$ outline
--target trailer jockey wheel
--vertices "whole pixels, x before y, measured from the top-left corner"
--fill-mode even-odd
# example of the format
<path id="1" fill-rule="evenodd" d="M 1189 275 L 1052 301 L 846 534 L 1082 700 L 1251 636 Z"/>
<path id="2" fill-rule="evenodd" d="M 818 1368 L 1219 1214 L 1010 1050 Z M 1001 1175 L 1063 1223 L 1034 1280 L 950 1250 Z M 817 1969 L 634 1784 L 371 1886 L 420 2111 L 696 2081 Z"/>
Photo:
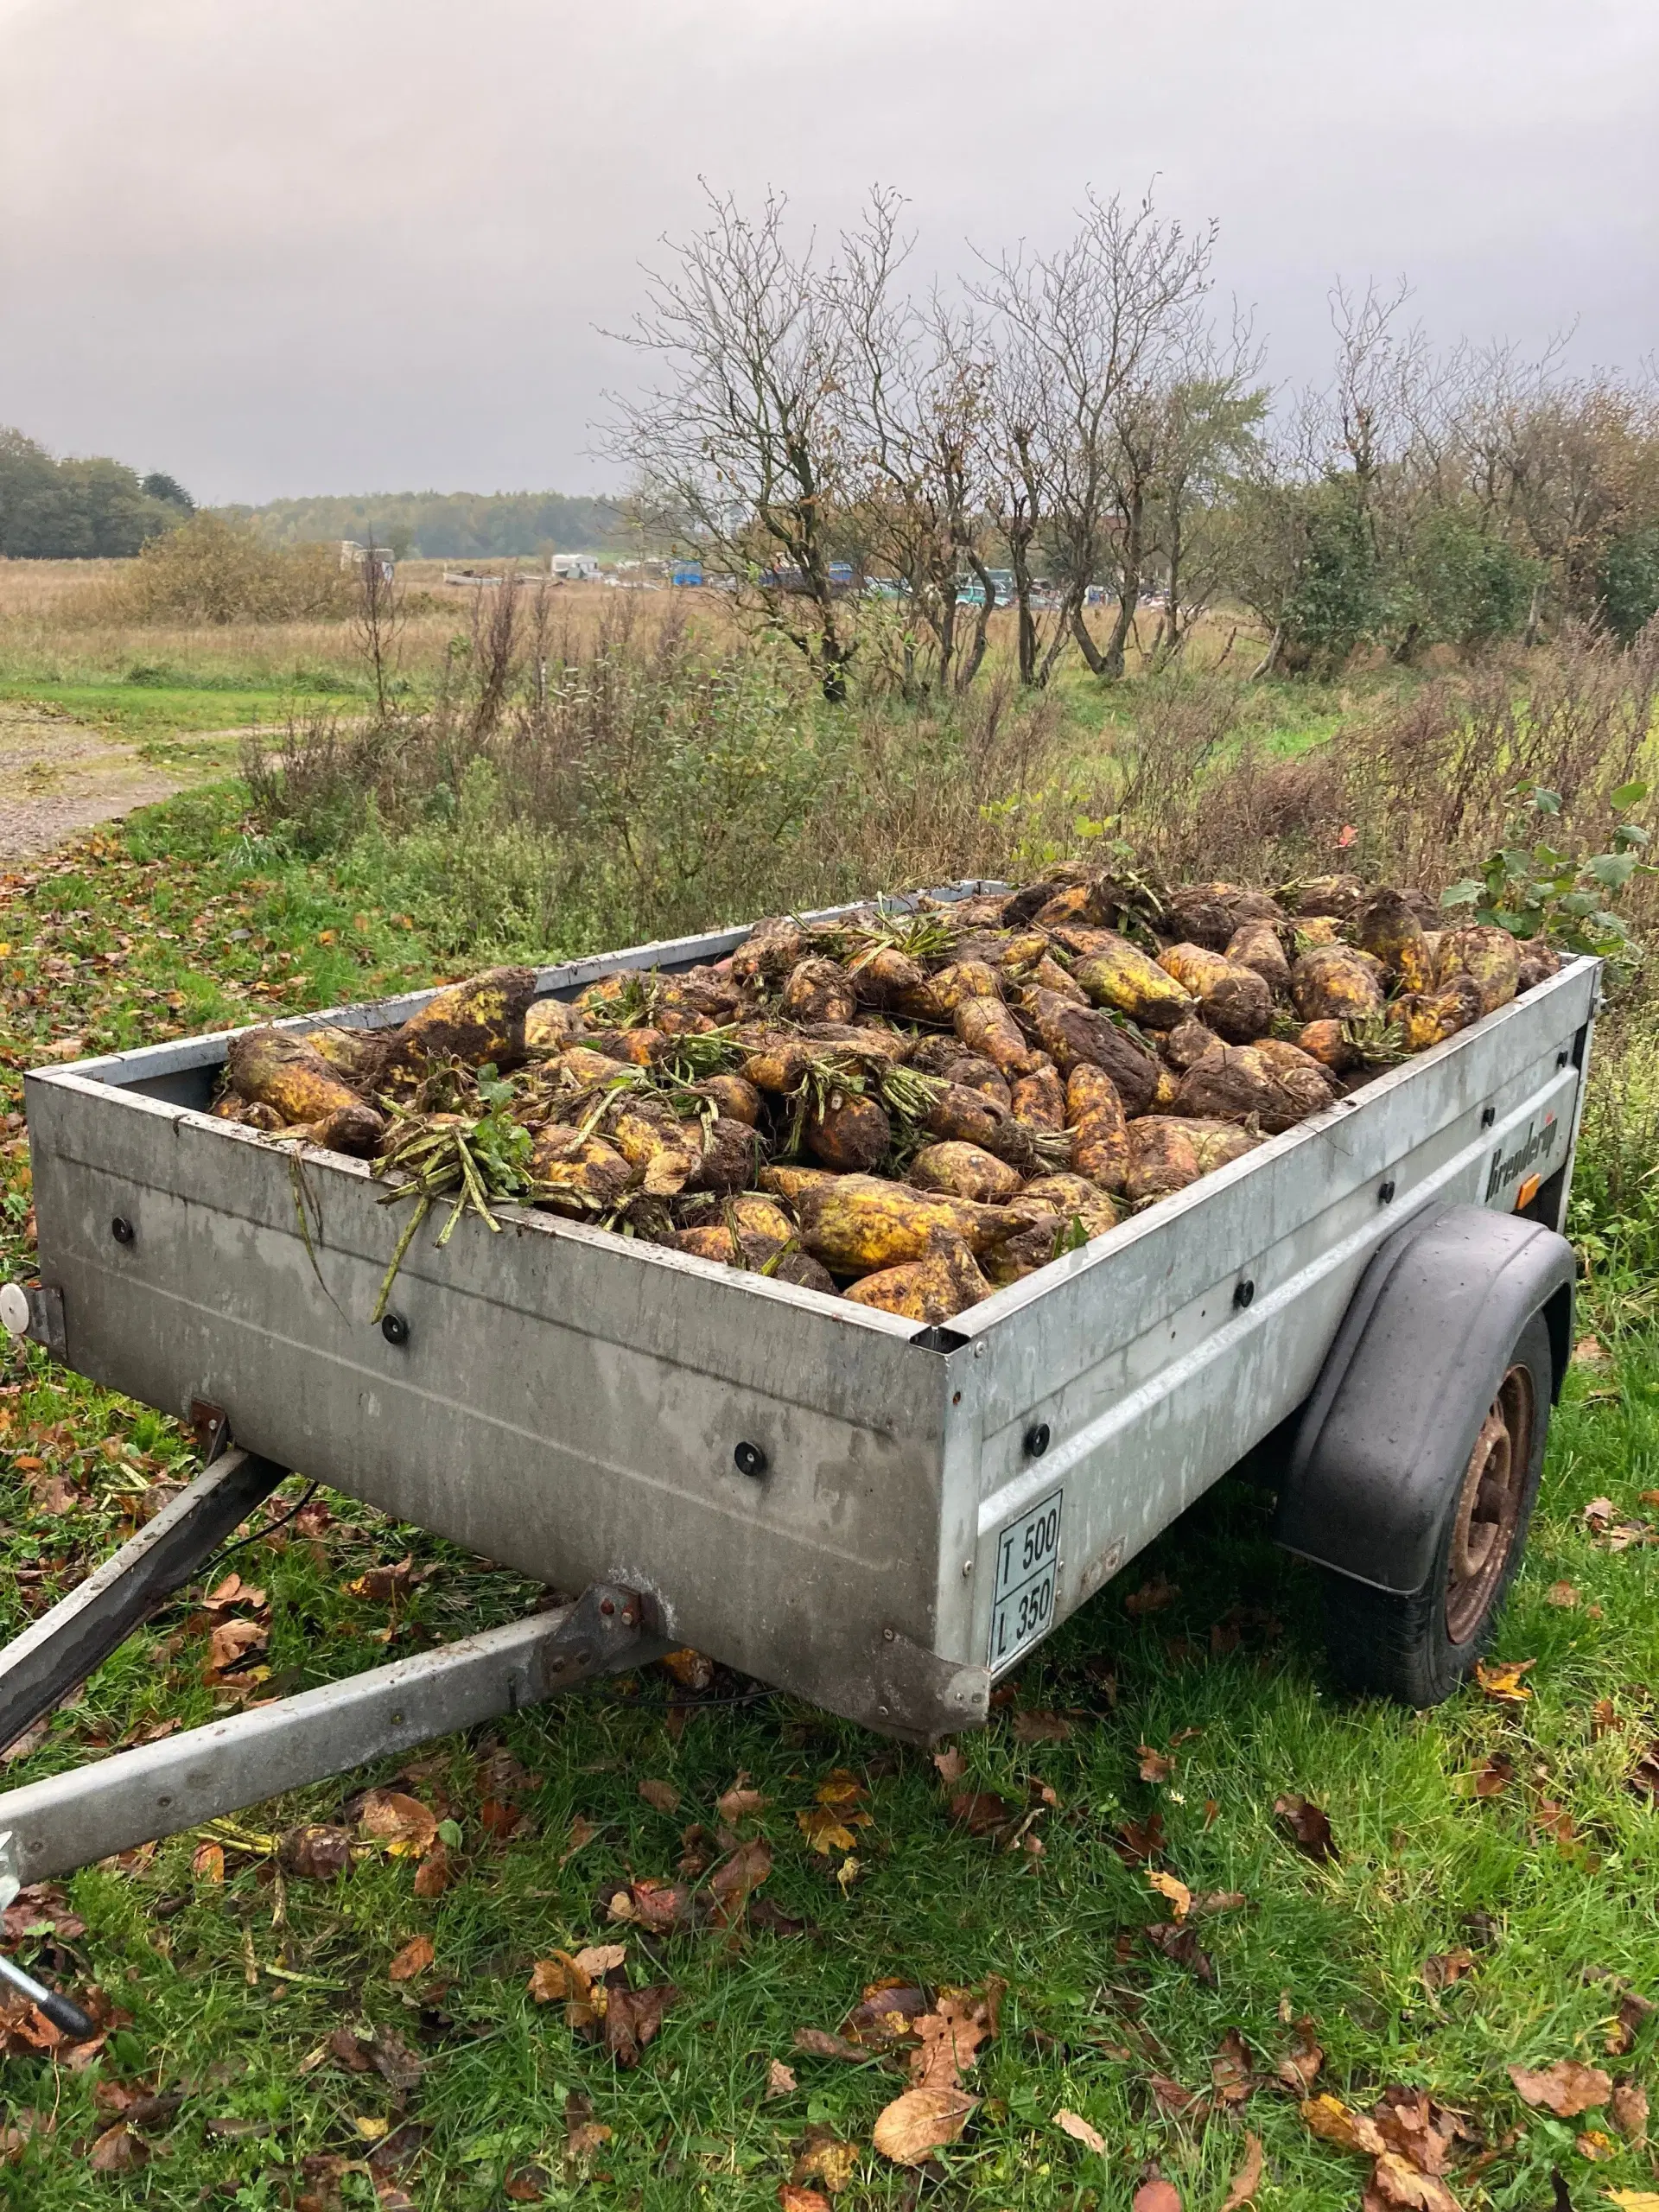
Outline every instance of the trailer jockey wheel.
<path id="1" fill-rule="evenodd" d="M 1407 1595 L 1379 1591 L 1341 1574 L 1325 1574 L 1327 1645 L 1334 1671 L 1351 1690 L 1392 1697 L 1421 1708 L 1445 1700 L 1470 1675 L 1491 1638 L 1497 1615 L 1520 1562 L 1541 1478 L 1552 1395 L 1552 1357 L 1548 1330 L 1541 1315 L 1534 1315 L 1522 1329 L 1478 1431 L 1467 1463 L 1447 1489 L 1431 1567 L 1421 1587 Z"/>

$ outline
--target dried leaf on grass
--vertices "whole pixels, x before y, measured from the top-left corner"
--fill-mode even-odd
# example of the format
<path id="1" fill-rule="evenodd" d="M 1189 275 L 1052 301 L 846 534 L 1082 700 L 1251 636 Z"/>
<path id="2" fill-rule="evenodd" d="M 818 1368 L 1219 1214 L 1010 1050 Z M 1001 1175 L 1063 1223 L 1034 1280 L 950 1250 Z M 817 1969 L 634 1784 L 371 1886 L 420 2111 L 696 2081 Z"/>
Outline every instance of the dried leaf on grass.
<path id="1" fill-rule="evenodd" d="M 807 2128 L 791 2169 L 791 2181 L 797 2186 L 820 2180 L 830 2196 L 838 2195 L 849 2185 L 861 2156 L 858 2145 L 838 2138 L 833 2128 L 817 2123 Z"/>
<path id="2" fill-rule="evenodd" d="M 124 2122 L 118 2122 L 98 2136 L 88 2156 L 88 2164 L 92 2171 L 102 2174 L 123 2174 L 133 2172 L 147 2162 L 149 2154 L 148 2149 Z"/>
<path id="3" fill-rule="evenodd" d="M 779 2059 L 770 2061 L 766 2096 L 770 2099 L 795 2093 L 798 2086 L 794 2071 Z"/>
<path id="4" fill-rule="evenodd" d="M 1132 2212 L 1183 2212 L 1182 2199 L 1174 2185 L 1160 2177 L 1154 2177 L 1138 2189 L 1132 2201 Z"/>
<path id="5" fill-rule="evenodd" d="M 925 2163 L 935 2150 L 958 2139 L 979 2101 L 957 2088 L 912 2088 L 888 2104 L 877 2117 L 873 2135 L 874 2147 L 894 2164 L 916 2165 Z"/>
<path id="6" fill-rule="evenodd" d="M 1229 2190 L 1219 2209 L 1219 2212 L 1243 2212 L 1241 2209 L 1253 2202 L 1263 2177 L 1264 2160 L 1263 2147 L 1260 2139 L 1255 2133 L 1247 2131 L 1245 2138 L 1245 2156 L 1230 2184 Z"/>
<path id="7" fill-rule="evenodd" d="M 1305 2017 L 1294 2022 L 1295 2044 L 1278 2062 L 1274 2071 L 1280 2082 L 1302 2100 L 1309 2095 L 1313 2082 L 1323 2065 L 1325 2054 L 1315 2036 L 1313 2020 Z"/>
<path id="8" fill-rule="evenodd" d="M 638 1784 L 638 1794 L 644 1802 L 653 1808 L 665 1815 L 671 1815 L 677 1810 L 681 1801 L 681 1794 L 677 1787 L 666 1780 L 647 1779 Z"/>
<path id="9" fill-rule="evenodd" d="M 1028 1709 L 1016 1711 L 1012 1717 L 1012 1732 L 1015 1741 L 1023 1744 L 1067 1741 L 1071 1734 L 1071 1723 L 1056 1712 Z"/>
<path id="10" fill-rule="evenodd" d="M 1431 1955 L 1424 1959 L 1420 1972 L 1426 1986 L 1432 1992 L 1438 1992 L 1452 1986 L 1474 1968 L 1476 1962 L 1473 1954 L 1466 1948 L 1459 1948 L 1446 1954 Z"/>
<path id="11" fill-rule="evenodd" d="M 626 2069 L 638 2064 L 642 2050 L 656 2037 L 665 2012 L 680 1999 L 677 1986 L 664 1982 L 638 1990 L 612 1987 L 603 2017 L 603 2040 L 607 2052 L 620 2067 Z"/>
<path id="12" fill-rule="evenodd" d="M 1391 2208 L 1401 2208 L 1402 2212 L 1459 2212 L 1459 2203 L 1446 2183 L 1436 2176 L 1424 2173 L 1397 2153 L 1388 2151 L 1376 2161 L 1361 2201 L 1361 2212 L 1391 2212 Z"/>
<path id="13" fill-rule="evenodd" d="M 1088 2151 L 1104 2158 L 1107 2154 L 1107 2145 L 1104 2139 L 1094 2126 L 1080 2115 L 1066 2108 L 1061 2108 L 1053 2114 L 1054 2124 Z"/>
<path id="14" fill-rule="evenodd" d="M 1124 1598 L 1124 1611 L 1133 1618 L 1142 1618 L 1153 1612 L 1166 1609 L 1179 1594 L 1179 1586 L 1173 1584 L 1161 1575 L 1143 1584 Z"/>
<path id="15" fill-rule="evenodd" d="M 1325 2094 L 1304 2101 L 1299 2109 L 1310 2133 L 1346 2152 L 1376 2158 L 1383 2157 L 1388 2148 L 1376 2121 L 1351 2109 L 1334 2095 Z"/>
<path id="16" fill-rule="evenodd" d="M 1161 1753 L 1144 1744 L 1138 1746 L 1139 1770 L 1140 1779 L 1149 1783 L 1160 1783 L 1168 1780 L 1173 1772 L 1176 1762 L 1173 1754 Z"/>
<path id="17" fill-rule="evenodd" d="M 1192 1907 L 1192 1894 L 1186 1885 L 1173 1875 L 1160 1870 L 1148 1868 L 1147 1877 L 1150 1887 L 1162 1895 L 1170 1902 L 1174 1919 L 1178 1922 L 1185 1920 Z"/>
<path id="18" fill-rule="evenodd" d="M 430 1938 L 422 1934 L 412 1939 L 402 1948 L 387 1966 L 388 1978 L 393 1981 L 406 1981 L 426 1971 L 435 1961 L 435 1947 Z"/>
<path id="19" fill-rule="evenodd" d="M 1649 2108 L 1647 2093 L 1635 2080 L 1626 2077 L 1615 2085 L 1608 2104 L 1609 2117 L 1617 2131 L 1631 2142 L 1640 2144 L 1646 2139 Z"/>
<path id="20" fill-rule="evenodd" d="M 417 1578 L 411 1554 L 395 1564 L 377 1566 L 344 1586 L 345 1594 L 383 1603 L 390 1602 L 406 1591 Z"/>
<path id="21" fill-rule="evenodd" d="M 770 1798 L 748 1785 L 747 1771 L 741 1771 L 734 1783 L 716 1800 L 716 1808 L 722 1821 L 733 1825 L 745 1818 L 757 1816 L 769 1806 Z"/>
<path id="22" fill-rule="evenodd" d="M 359 1833 L 383 1844 L 389 1855 L 418 1857 L 431 1850 L 437 1841 L 438 1816 L 416 1797 L 402 1791 L 373 1789 L 365 1795 L 359 1809 Z"/>
<path id="23" fill-rule="evenodd" d="M 918 2043 L 909 2056 L 912 2081 L 918 2088 L 959 2088 L 962 2070 L 974 2064 L 980 2044 L 995 2037 L 1004 1986 L 998 1978 L 991 1977 L 982 1993 L 962 1989 L 940 1989 L 934 2010 L 915 2017 L 912 2026 Z"/>
<path id="24" fill-rule="evenodd" d="M 851 1852 L 855 1847 L 855 1829 L 872 1825 L 872 1816 L 859 1807 L 868 1793 L 849 1770 L 837 1768 L 816 1789 L 814 1806 L 798 1811 L 796 1817 L 810 1849 L 822 1855 Z"/>
<path id="25" fill-rule="evenodd" d="M 1498 1796 L 1515 1779 L 1515 1768 L 1512 1761 L 1503 1753 L 1491 1753 L 1480 1768 L 1476 1770 L 1472 1778 L 1472 1791 L 1478 1799 Z"/>
<path id="26" fill-rule="evenodd" d="M 804 2027 L 793 2030 L 791 2040 L 796 2050 L 812 2056 L 844 2060 L 858 2063 L 863 2063 L 868 2054 L 857 2045 L 839 2036 L 817 2029 Z"/>
<path id="27" fill-rule="evenodd" d="M 223 1885 L 226 1877 L 226 1866 L 224 1847 L 216 1842 L 207 1841 L 198 1845 L 192 1857 L 192 1872 L 196 1878 L 213 1885 Z"/>
<path id="28" fill-rule="evenodd" d="M 1257 2088 L 1259 2080 L 1252 2054 L 1240 2032 L 1236 2028 L 1226 2031 L 1220 2046 L 1211 2063 L 1211 2079 L 1217 2103 L 1224 2107 L 1243 2102 Z"/>
<path id="29" fill-rule="evenodd" d="M 1535 1693 L 1522 1678 L 1536 1664 L 1534 1659 L 1515 1662 L 1477 1662 L 1477 1679 L 1480 1688 L 1486 1696 L 1497 1702 L 1518 1706 L 1529 1701 Z"/>
<path id="30" fill-rule="evenodd" d="M 1527 2105 L 1548 2110 L 1558 2118 L 1568 2119 L 1607 2103 L 1612 2090 L 1611 2078 L 1602 2069 L 1566 2058 L 1537 2071 L 1513 2063 L 1507 2069 L 1518 2095 Z"/>
<path id="31" fill-rule="evenodd" d="M 1019 1818 L 1019 1808 L 995 1793 L 963 1791 L 950 1798 L 949 1808 L 950 1817 L 956 1825 L 964 1827 L 971 1836 L 992 1835 Z"/>
<path id="32" fill-rule="evenodd" d="M 830 2199 L 823 2192 L 786 2182 L 779 2184 L 777 2195 L 781 2212 L 831 2212 Z"/>
<path id="33" fill-rule="evenodd" d="M 741 1845 L 709 1875 L 707 1886 L 714 1903 L 711 1916 L 717 1924 L 730 1925 L 741 1920 L 753 1892 L 769 1878 L 772 1864 L 771 1849 L 764 1840 L 756 1839 Z"/>
<path id="34" fill-rule="evenodd" d="M 1310 1800 L 1295 1793 L 1284 1793 L 1274 1800 L 1274 1815 L 1303 1853 L 1319 1863 L 1333 1862 L 1339 1857 L 1327 1815 Z"/>
<path id="35" fill-rule="evenodd" d="M 967 1761 L 961 1750 L 952 1745 L 933 1751 L 932 1762 L 941 1779 L 947 1786 L 961 1781 L 967 1772 Z"/>
<path id="36" fill-rule="evenodd" d="M 1212 1959 L 1201 1947 L 1191 1925 L 1173 1923 L 1160 1923 L 1143 1929 L 1145 1940 L 1176 1965 L 1192 1972 L 1199 1982 L 1208 1987 L 1217 1987 L 1218 1980 Z"/>
<path id="37" fill-rule="evenodd" d="M 570 1838 L 568 1847 L 557 1862 L 562 1868 L 569 1859 L 592 1841 L 599 1832 L 597 1825 L 579 1815 L 573 1817 L 570 1830 Z"/>

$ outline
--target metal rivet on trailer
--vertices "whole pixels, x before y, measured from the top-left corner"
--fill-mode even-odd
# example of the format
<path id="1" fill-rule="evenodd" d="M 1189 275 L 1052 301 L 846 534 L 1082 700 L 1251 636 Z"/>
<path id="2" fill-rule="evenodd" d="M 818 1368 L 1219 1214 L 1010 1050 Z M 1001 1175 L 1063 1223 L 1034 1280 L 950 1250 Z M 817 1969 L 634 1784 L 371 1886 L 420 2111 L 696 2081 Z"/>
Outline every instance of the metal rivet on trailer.
<path id="1" fill-rule="evenodd" d="M 1494 1125 L 1497 1116 L 1497 1109 L 1495 1106 L 1488 1105 L 1484 1109 L 1481 1116 L 1480 1126 L 1483 1130 L 1488 1128 Z"/>
<path id="2" fill-rule="evenodd" d="M 1252 1303 L 1255 1292 L 1255 1287 L 1253 1279 L 1245 1278 L 1237 1282 L 1233 1294 L 1233 1302 L 1236 1307 L 1242 1311 Z"/>
<path id="3" fill-rule="evenodd" d="M 395 1346 L 404 1346 L 410 1341 L 410 1330 L 407 1319 L 397 1313 L 389 1312 L 384 1317 L 380 1325 L 383 1336 L 387 1342 Z"/>
<path id="4" fill-rule="evenodd" d="M 882 1632 L 884 1641 L 890 1642 L 893 1641 L 895 1637 L 895 1630 L 891 1627 L 886 1627 Z"/>
<path id="5" fill-rule="evenodd" d="M 983 1357 L 986 1350 L 986 1340 L 981 1339 L 974 1343 L 973 1357 L 979 1358 Z"/>
<path id="6" fill-rule="evenodd" d="M 964 1579 L 970 1577 L 973 1571 L 975 1563 L 972 1558 L 963 1560 L 962 1566 L 962 1573 Z"/>
<path id="7" fill-rule="evenodd" d="M 131 1245 L 135 1242 L 136 1231 L 130 1219 L 118 1215 L 112 1218 L 110 1225 L 111 1236 L 118 1243 L 126 1247 Z"/>
<path id="8" fill-rule="evenodd" d="M 768 1465 L 767 1454 L 760 1447 L 749 1441 L 740 1441 L 734 1450 L 734 1462 L 739 1472 L 748 1478 L 758 1479 L 766 1474 Z"/>
<path id="9" fill-rule="evenodd" d="M 607 1598 L 601 1601 L 599 1609 L 602 1616 L 610 1617 L 615 1613 L 614 1601 Z"/>
<path id="10" fill-rule="evenodd" d="M 1391 1204 L 1395 1197 L 1396 1185 L 1393 1178 L 1384 1180 L 1379 1186 L 1377 1196 L 1379 1205 L 1385 1205 Z"/>
<path id="11" fill-rule="evenodd" d="M 1051 1440 L 1051 1427 L 1046 1422 L 1039 1422 L 1027 1430 L 1023 1440 L 1024 1451 L 1030 1458 L 1038 1459 L 1043 1456 L 1048 1449 Z"/>

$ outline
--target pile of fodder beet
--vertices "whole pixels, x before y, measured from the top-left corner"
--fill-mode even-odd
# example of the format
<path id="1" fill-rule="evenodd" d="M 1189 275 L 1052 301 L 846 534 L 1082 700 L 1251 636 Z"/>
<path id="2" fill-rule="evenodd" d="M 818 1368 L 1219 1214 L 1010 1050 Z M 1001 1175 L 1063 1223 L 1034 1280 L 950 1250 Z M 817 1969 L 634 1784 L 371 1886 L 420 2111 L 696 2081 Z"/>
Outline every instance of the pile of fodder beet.
<path id="1" fill-rule="evenodd" d="M 1267 893 L 1220 882 L 1160 888 L 1074 866 L 1007 893 L 866 907 L 832 920 L 764 919 L 727 959 L 680 971 L 622 970 L 566 999 L 537 998 L 533 970 L 503 968 L 444 988 L 402 1027 L 385 1032 L 250 1030 L 232 1041 L 219 1114 L 270 1133 L 372 1157 L 391 1202 L 414 1201 L 397 1257 L 434 1205 L 493 1221 L 496 1201 L 516 1198 L 687 1253 L 930 1324 L 948 1319 L 1328 1106 L 1389 1065 L 1446 1039 L 1557 969 L 1552 949 L 1488 925 L 1443 929 L 1428 896 L 1334 875 Z"/>

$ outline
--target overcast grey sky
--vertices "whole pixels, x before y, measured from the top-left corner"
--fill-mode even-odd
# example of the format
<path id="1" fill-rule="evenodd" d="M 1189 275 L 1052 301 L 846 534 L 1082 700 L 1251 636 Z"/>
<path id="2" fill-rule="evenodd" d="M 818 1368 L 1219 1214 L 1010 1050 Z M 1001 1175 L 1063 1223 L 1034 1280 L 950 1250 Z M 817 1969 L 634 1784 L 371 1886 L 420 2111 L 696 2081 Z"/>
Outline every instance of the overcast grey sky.
<path id="1" fill-rule="evenodd" d="M 405 488 L 590 488 L 607 481 L 588 427 L 632 362 L 594 327 L 626 321 L 656 238 L 696 222 L 698 174 L 752 198 L 774 182 L 809 220 L 834 230 L 874 179 L 910 194 L 923 268 L 960 268 L 975 244 L 1056 240 L 1084 187 L 1138 193 L 1154 174 L 1166 212 L 1221 220 L 1220 282 L 1255 309 L 1274 377 L 1299 381 L 1325 359 L 1331 279 L 1410 276 L 1418 314 L 1435 333 L 1538 340 L 1577 315 L 1576 360 L 1630 366 L 1659 346 L 1659 0 L 0 0 L 0 416 L 60 450 L 106 452 L 176 474 L 204 499 Z"/>

